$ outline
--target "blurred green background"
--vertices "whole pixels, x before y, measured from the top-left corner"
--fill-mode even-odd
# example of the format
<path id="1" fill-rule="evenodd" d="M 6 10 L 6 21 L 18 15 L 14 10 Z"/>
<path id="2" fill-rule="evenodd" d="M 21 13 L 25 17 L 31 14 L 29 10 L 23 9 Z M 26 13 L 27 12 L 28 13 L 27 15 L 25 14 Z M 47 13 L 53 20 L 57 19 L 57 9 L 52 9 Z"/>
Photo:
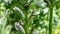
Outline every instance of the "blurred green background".
<path id="1" fill-rule="evenodd" d="M 0 0 L 0 34 L 60 34 L 60 0 Z"/>

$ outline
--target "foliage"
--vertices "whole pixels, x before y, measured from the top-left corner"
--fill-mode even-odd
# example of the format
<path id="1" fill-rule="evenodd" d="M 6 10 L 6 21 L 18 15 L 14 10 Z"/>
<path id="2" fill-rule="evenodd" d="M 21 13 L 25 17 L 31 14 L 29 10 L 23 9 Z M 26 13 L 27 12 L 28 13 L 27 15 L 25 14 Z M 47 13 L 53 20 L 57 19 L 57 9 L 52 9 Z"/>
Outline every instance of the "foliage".
<path id="1" fill-rule="evenodd" d="M 60 0 L 0 0 L 0 34 L 58 34 L 60 31 L 59 32 L 60 28 L 59 25 L 60 25 L 59 21 L 60 23 Z"/>

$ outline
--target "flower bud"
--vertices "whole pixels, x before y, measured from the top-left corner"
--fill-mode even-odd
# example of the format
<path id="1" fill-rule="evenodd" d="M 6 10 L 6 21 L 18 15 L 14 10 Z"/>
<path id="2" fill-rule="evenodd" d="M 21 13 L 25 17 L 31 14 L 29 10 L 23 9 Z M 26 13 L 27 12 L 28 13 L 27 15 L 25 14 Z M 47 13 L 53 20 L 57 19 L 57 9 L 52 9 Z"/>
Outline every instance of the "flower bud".
<path id="1" fill-rule="evenodd" d="M 20 10 L 19 8 L 15 6 L 13 9 L 14 10 L 18 11 L 24 18 L 24 15 L 22 11 L 21 12 L 21 8 Z"/>
<path id="2" fill-rule="evenodd" d="M 21 26 L 18 22 L 14 22 L 16 23 L 14 24 L 16 29 L 22 31 L 24 34 L 25 32 L 25 31 L 22 25 Z"/>

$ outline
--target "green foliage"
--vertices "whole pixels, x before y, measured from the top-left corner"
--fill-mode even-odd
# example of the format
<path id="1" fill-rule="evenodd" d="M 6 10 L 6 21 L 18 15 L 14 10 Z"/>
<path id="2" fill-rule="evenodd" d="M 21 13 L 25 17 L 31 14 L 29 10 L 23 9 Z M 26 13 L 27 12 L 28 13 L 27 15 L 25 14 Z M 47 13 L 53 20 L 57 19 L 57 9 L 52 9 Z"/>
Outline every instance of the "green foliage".
<path id="1" fill-rule="evenodd" d="M 60 29 L 60 27 L 57 27 L 60 25 L 59 23 L 60 21 L 60 4 L 59 6 L 60 2 L 59 3 L 60 0 L 56 1 L 58 0 L 1 0 L 0 3 L 0 34 L 33 34 L 34 32 L 40 34 L 49 34 L 47 33 L 52 34 L 52 33 L 55 34 L 56 31 L 57 33 L 58 29 Z M 25 30 L 25 33 L 21 32 Z M 14 23 L 18 22 L 18 24 L 16 24 Z M 55 28 L 56 30 L 57 31 L 54 30 Z M 37 30 L 36 32 L 34 31 Z M 57 2 L 58 2 L 58 3 L 57 4 Z M 46 10 L 46 8 L 47 8 L 47 9 Z M 54 31 L 54 32 L 53 33 L 53 31 Z M 59 25 L 58 25 L 58 24 L 59 24 Z"/>

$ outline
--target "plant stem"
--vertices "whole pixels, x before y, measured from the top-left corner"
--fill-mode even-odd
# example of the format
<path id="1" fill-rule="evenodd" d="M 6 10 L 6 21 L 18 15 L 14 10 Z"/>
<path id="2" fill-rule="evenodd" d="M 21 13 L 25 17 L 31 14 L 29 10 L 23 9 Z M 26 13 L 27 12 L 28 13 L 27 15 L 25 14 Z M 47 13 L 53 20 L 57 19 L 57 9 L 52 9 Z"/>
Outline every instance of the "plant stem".
<path id="1" fill-rule="evenodd" d="M 25 30 L 25 34 L 28 34 L 28 30 L 29 32 L 28 27 L 29 23 L 27 22 L 29 21 L 28 18 L 28 10 L 26 10 L 25 13 L 25 26 L 24 24 Z"/>
<path id="2" fill-rule="evenodd" d="M 52 25 L 53 13 L 53 5 L 50 5 L 49 10 L 50 8 L 50 14 L 49 25 L 49 34 L 52 34 Z"/>

